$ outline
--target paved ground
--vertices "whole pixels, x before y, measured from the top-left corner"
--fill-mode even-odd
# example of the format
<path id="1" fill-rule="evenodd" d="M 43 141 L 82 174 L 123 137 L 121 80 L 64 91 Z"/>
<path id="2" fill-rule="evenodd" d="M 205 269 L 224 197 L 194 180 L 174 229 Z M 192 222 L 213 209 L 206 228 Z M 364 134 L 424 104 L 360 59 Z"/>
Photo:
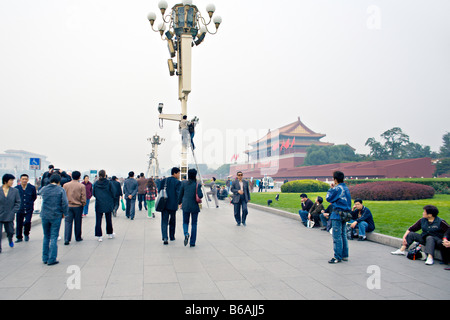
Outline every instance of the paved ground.
<path id="1" fill-rule="evenodd" d="M 30 242 L 17 243 L 12 250 L 3 239 L 3 251 L 0 255 L 0 299 L 217 299 L 247 300 L 262 299 L 450 299 L 450 272 L 444 270 L 442 265 L 427 266 L 421 261 L 410 261 L 405 258 L 391 255 L 393 248 L 370 242 L 350 241 L 350 261 L 332 266 L 326 262 L 332 257 L 332 240 L 328 233 L 315 229 L 307 229 L 294 220 L 250 208 L 247 227 L 236 226 L 231 205 L 221 202 L 221 209 L 203 209 L 199 219 L 199 233 L 196 248 L 184 247 L 180 212 L 178 212 L 177 240 L 164 247 L 161 240 L 159 214 L 156 219 L 148 220 L 142 212 L 137 211 L 137 218 L 133 221 L 126 219 L 122 211 L 113 221 L 116 238 L 99 243 L 94 236 L 94 226 L 95 220 L 93 210 L 83 221 L 83 242 L 73 242 L 67 247 L 60 240 L 58 258 L 61 263 L 52 267 L 41 263 L 42 228 L 39 224 L 33 227 Z M 80 289 L 68 287 L 67 282 L 74 284 L 70 266 L 76 266 L 80 271 Z M 374 274 L 368 272 L 369 266 L 377 266 L 381 289 L 370 290 L 367 284 L 378 284 L 373 279 Z"/>

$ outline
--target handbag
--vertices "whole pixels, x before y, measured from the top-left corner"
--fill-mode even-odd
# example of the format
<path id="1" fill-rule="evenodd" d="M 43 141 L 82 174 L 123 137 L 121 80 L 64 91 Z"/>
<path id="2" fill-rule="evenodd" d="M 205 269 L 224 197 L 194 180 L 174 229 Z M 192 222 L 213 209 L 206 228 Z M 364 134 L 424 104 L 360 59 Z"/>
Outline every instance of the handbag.
<path id="1" fill-rule="evenodd" d="M 202 199 L 200 197 L 199 199 L 198 192 L 198 182 L 196 185 L 196 201 L 199 205 L 200 204 L 202 203 Z"/>
<path id="2" fill-rule="evenodd" d="M 167 178 L 165 184 L 164 189 L 162 189 L 159 193 L 158 198 L 155 204 L 155 211 L 159 212 L 163 212 L 166 206 L 168 200 L 167 191 Z"/>
<path id="3" fill-rule="evenodd" d="M 123 199 L 121 199 L 121 204 L 123 212 L 124 211 L 126 211 L 126 207 Z"/>

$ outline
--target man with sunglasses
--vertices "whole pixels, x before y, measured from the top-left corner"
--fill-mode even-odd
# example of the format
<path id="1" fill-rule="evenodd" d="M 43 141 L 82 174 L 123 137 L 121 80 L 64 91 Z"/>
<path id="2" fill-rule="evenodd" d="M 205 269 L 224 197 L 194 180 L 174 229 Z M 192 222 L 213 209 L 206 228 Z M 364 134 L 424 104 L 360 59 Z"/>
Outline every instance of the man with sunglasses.
<path id="1" fill-rule="evenodd" d="M 234 205 L 234 213 L 237 224 L 239 227 L 242 223 L 246 227 L 246 220 L 248 213 L 247 203 L 251 200 L 250 195 L 249 189 L 249 185 L 248 181 L 243 180 L 243 174 L 240 170 L 237 174 L 237 179 L 232 183 L 231 188 L 231 192 L 233 193 L 232 202 Z M 242 217 L 241 214 L 241 206 L 242 208 Z"/>

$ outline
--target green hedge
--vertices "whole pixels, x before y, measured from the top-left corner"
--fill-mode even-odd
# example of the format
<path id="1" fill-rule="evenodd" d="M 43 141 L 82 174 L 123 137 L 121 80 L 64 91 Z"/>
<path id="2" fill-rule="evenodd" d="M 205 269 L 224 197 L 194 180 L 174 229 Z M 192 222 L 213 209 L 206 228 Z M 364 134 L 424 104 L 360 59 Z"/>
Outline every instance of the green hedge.
<path id="1" fill-rule="evenodd" d="M 345 181 L 347 185 L 351 186 L 352 185 L 356 185 L 373 182 L 388 181 L 396 181 L 413 183 L 430 186 L 434 188 L 437 194 L 450 194 L 450 178 L 400 178 L 398 179 L 359 179 L 357 180 L 353 179 L 349 179 Z"/>
<path id="2" fill-rule="evenodd" d="M 327 183 L 315 180 L 296 180 L 298 181 L 294 181 L 288 182 L 282 185 L 281 189 L 282 193 L 297 193 L 318 192 L 325 192 L 329 190 L 331 186 Z"/>

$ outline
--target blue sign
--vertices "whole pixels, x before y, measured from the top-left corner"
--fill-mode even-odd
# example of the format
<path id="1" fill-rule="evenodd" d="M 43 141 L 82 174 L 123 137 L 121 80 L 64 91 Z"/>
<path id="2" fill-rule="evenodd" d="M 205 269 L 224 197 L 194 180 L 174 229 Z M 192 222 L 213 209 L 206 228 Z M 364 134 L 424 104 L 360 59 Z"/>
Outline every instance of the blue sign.
<path id="1" fill-rule="evenodd" d="M 30 158 L 30 170 L 40 170 L 41 168 L 41 159 L 39 158 Z"/>

